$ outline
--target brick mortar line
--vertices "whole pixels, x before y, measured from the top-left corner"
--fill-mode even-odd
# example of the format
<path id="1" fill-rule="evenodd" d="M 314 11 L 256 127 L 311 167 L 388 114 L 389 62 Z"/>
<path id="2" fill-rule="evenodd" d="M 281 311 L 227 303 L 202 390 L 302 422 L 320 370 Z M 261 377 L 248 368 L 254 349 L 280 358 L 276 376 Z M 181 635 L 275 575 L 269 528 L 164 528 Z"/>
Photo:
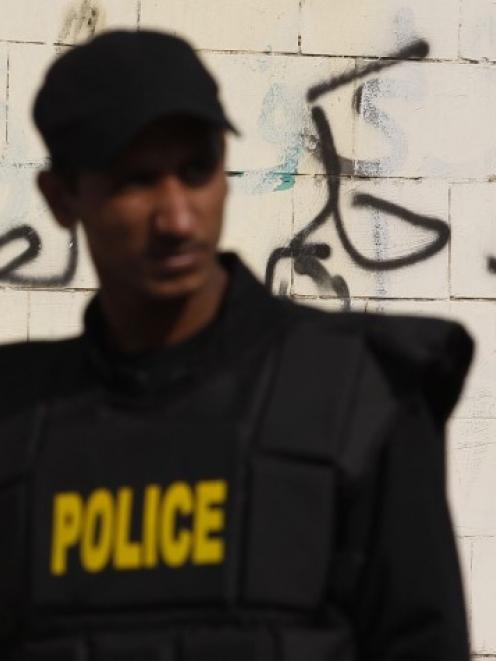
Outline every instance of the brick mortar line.
<path id="1" fill-rule="evenodd" d="M 351 301 L 363 302 L 373 301 L 376 302 L 401 302 L 422 303 L 426 302 L 439 303 L 462 302 L 491 303 L 496 303 L 496 298 L 468 297 L 435 298 L 419 297 L 388 297 L 366 296 L 350 296 Z M 92 293 L 98 291 L 99 287 L 31 287 L 24 285 L 19 286 L 11 285 L 0 285 L 0 292 L 43 292 L 71 294 L 72 293 Z M 341 301 L 338 297 L 326 296 L 320 297 L 316 295 L 308 294 L 296 294 L 292 294 L 290 298 L 297 300 L 331 301 Z"/>
<path id="2" fill-rule="evenodd" d="M 465 59 L 461 57 L 461 44 L 462 24 L 463 4 L 464 0 L 459 0 L 458 5 L 458 19 L 457 42 L 457 53 L 459 59 Z"/>
<path id="3" fill-rule="evenodd" d="M 9 124 L 9 111 L 10 89 L 10 52 L 11 51 L 7 50 L 6 71 L 6 86 L 5 109 L 5 143 L 7 148 L 9 144 L 9 134 L 8 130 Z"/>
<path id="4" fill-rule="evenodd" d="M 448 185 L 448 215 L 449 237 L 447 248 L 448 250 L 448 291 L 450 295 L 450 301 L 452 296 L 452 271 L 453 273 L 452 264 L 452 185 Z"/>
<path id="5" fill-rule="evenodd" d="M 367 296 L 351 296 L 351 301 L 367 301 L 388 302 L 390 301 L 395 302 L 399 301 L 412 302 L 428 302 L 439 303 L 462 302 L 482 302 L 496 303 L 496 297 L 490 297 L 486 298 L 482 297 L 461 297 L 453 296 L 449 298 L 408 297 L 389 297 Z M 320 296 L 309 294 L 294 294 L 291 298 L 300 299 L 326 301 L 324 300 L 337 301 L 342 300 L 335 296 Z"/>
<path id="6" fill-rule="evenodd" d="M 459 535 L 455 528 L 455 533 L 457 538 L 462 539 L 470 540 L 483 539 L 487 540 L 488 539 L 495 539 L 496 541 L 496 535 L 492 534 L 470 535 Z"/>
<path id="7" fill-rule="evenodd" d="M 474 540 L 469 540 L 464 544 L 468 545 L 468 574 L 469 584 L 467 587 L 466 602 L 466 615 L 468 631 L 472 632 L 474 624 L 473 607 L 474 602 L 473 585 L 474 581 L 473 568 L 474 544 Z M 462 571 L 461 560 L 460 556 L 459 561 L 460 571 Z M 471 647 L 471 642 L 468 646 Z M 472 650 L 470 650 L 471 654 Z"/>
<path id="8" fill-rule="evenodd" d="M 475 421 L 484 420 L 492 420 L 496 421 L 496 416 L 481 416 L 471 417 L 461 416 L 459 417 L 455 415 L 451 417 L 451 420 Z M 466 448 L 467 447 L 474 447 L 474 445 L 467 444 Z M 495 440 L 492 444 L 496 443 L 496 440 Z M 491 443 L 486 444 L 490 446 Z M 475 446 L 477 445 L 476 443 Z"/>
<path id="9" fill-rule="evenodd" d="M 301 43 L 302 45 L 302 28 L 303 10 L 303 6 L 304 0 L 299 0 L 298 5 L 298 33 L 297 38 L 298 50 L 298 54 L 302 55 Z"/>
<path id="10" fill-rule="evenodd" d="M 362 54 L 358 55 L 354 54 L 311 53 L 294 51 L 278 51 L 235 49 L 224 49 L 196 48 L 197 52 L 209 54 L 251 55 L 258 56 L 280 57 L 284 56 L 289 57 L 315 58 L 347 60 L 356 60 L 375 61 L 379 60 L 416 63 L 435 63 L 444 64 L 477 65 L 485 65 L 496 66 L 496 59 L 494 60 L 483 58 L 479 60 L 470 58 L 463 58 L 457 57 L 456 59 L 440 58 L 430 58 L 428 57 L 420 59 L 416 58 L 400 59 L 390 56 L 386 56 Z"/>
<path id="11" fill-rule="evenodd" d="M 29 294 L 35 292 L 48 292 L 68 294 L 81 293 L 92 293 L 98 291 L 99 287 L 92 288 L 60 287 L 35 287 L 37 286 L 30 287 L 23 285 L 19 286 L 11 285 L 0 285 L 0 292 L 25 292 Z"/>
<path id="12" fill-rule="evenodd" d="M 196 48 L 197 52 L 211 54 L 245 55 L 277 57 L 282 56 L 306 57 L 311 58 L 317 57 L 327 59 L 346 59 L 374 61 L 379 60 L 404 62 L 421 63 L 455 64 L 473 66 L 496 66 L 496 61 L 488 58 L 477 59 L 464 57 L 457 57 L 456 59 L 446 58 L 427 58 L 417 59 L 413 58 L 401 60 L 390 56 L 385 56 L 365 54 L 358 55 L 354 54 L 309 53 L 297 50 L 291 51 L 274 51 L 260 50 Z M 77 44 L 70 42 L 5 39 L 0 39 L 0 44 L 27 45 L 49 46 L 60 47 L 71 47 Z"/>
<path id="13" fill-rule="evenodd" d="M 453 178 L 449 177 L 425 175 L 421 176 L 403 176 L 399 175 L 377 176 L 370 176 L 357 174 L 336 176 L 323 173 L 315 173 L 280 171 L 273 170 L 270 175 L 279 176 L 288 176 L 314 178 L 327 178 L 332 179 L 338 178 L 342 180 L 384 182 L 389 181 L 430 182 L 438 182 L 453 186 L 473 184 L 496 184 L 494 174 L 483 178 Z M 0 170 L 12 168 L 10 169 L 28 170 L 41 168 L 49 166 L 50 162 L 48 158 L 42 161 L 11 162 L 0 158 Z M 226 170 L 226 174 L 230 177 L 234 178 L 248 175 L 256 174 L 259 170 L 247 170 L 243 171 L 233 170 Z"/>
<path id="14" fill-rule="evenodd" d="M 358 181 L 372 181 L 376 182 L 383 181 L 398 181 L 433 182 L 440 182 L 454 186 L 474 183 L 475 184 L 485 183 L 496 184 L 496 181 L 493 175 L 483 178 L 460 179 L 438 176 L 370 176 L 357 174 L 355 175 L 327 175 L 324 173 L 308 173 L 281 171 L 271 171 L 270 175 L 279 176 L 286 176 L 303 177 L 327 179 L 336 179 Z M 258 170 L 249 170 L 243 171 L 229 170 L 225 173 L 233 178 L 257 174 Z M 0 169 L 2 164 L 0 161 Z"/>
<path id="15" fill-rule="evenodd" d="M 27 294 L 27 309 L 26 330 L 26 337 L 27 341 L 30 341 L 31 337 L 30 333 L 31 329 L 31 298 L 30 293 L 31 293 L 28 289 Z"/>

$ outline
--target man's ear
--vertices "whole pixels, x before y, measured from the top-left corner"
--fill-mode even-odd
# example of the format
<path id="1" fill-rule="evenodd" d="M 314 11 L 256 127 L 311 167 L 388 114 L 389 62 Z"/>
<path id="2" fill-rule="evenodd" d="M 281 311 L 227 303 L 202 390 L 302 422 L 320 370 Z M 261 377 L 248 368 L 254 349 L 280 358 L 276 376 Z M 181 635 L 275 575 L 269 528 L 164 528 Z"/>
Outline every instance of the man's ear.
<path id="1" fill-rule="evenodd" d="M 67 229 L 71 228 L 78 221 L 78 217 L 73 193 L 68 188 L 66 183 L 55 173 L 51 170 L 44 170 L 38 173 L 37 180 L 38 187 L 49 207 L 58 224 Z"/>

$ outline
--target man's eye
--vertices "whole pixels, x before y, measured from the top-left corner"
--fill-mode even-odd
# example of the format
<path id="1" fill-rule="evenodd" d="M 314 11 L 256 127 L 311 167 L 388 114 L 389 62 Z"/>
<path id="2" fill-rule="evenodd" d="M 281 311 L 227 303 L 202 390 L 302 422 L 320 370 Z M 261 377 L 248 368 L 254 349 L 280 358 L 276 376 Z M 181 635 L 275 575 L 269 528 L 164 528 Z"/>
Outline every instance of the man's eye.
<path id="1" fill-rule="evenodd" d="M 142 172 L 137 172 L 118 179 L 115 183 L 115 189 L 121 191 L 133 188 L 144 187 L 152 185 L 156 179 L 156 174 L 152 173 Z"/>
<path id="2" fill-rule="evenodd" d="M 217 166 L 217 162 L 216 159 L 209 157 L 204 157 L 191 160 L 178 169 L 178 175 L 183 182 L 184 183 L 193 186 L 198 186 L 207 182 L 212 176 Z"/>

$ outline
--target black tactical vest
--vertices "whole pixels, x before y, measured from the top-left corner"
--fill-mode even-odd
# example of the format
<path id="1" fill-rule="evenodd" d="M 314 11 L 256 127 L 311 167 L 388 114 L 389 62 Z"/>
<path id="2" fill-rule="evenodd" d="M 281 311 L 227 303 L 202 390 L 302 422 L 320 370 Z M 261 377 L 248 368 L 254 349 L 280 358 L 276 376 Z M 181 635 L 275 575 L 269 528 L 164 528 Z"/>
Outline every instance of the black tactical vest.
<path id="1" fill-rule="evenodd" d="M 346 510 L 339 494 L 343 483 L 359 475 L 385 438 L 394 418 L 395 402 L 371 353 L 358 336 L 333 333 L 303 322 L 285 335 L 244 355 L 235 363 L 201 376 L 169 395 L 135 403 L 91 386 L 44 400 L 1 421 L 4 455 L 0 472 L 0 513 L 5 537 L 0 547 L 0 628 L 5 658 L 20 661 L 118 661 L 123 660 L 158 661 L 354 661 L 354 626 L 347 612 L 344 594 L 353 595 L 364 561 L 363 540 L 349 538 L 345 524 Z M 59 364 L 60 379 L 68 367 Z"/>

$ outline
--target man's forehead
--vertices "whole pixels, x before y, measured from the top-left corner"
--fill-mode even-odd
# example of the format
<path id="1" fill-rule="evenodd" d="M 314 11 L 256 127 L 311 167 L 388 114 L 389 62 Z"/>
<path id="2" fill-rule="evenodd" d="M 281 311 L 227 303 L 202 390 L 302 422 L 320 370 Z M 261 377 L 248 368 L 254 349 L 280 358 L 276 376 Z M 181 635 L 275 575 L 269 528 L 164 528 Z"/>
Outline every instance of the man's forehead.
<path id="1" fill-rule="evenodd" d="M 128 144 L 130 146 L 150 140 L 160 140 L 174 142 L 181 142 L 190 143 L 208 136 L 220 130 L 209 122 L 189 115 L 181 114 L 180 115 L 162 116 L 142 127 L 138 133 L 132 138 Z"/>
<path id="2" fill-rule="evenodd" d="M 141 129 L 116 156 L 108 170 L 111 173 L 119 174 L 134 168 L 151 167 L 160 166 L 168 162 L 172 165 L 190 155 L 195 156 L 210 156 L 210 152 L 217 151 L 222 143 L 221 136 L 222 130 L 210 123 L 188 115 L 177 115 L 158 118 Z"/>
<path id="3" fill-rule="evenodd" d="M 184 115 L 177 115 L 169 117 L 162 117 L 147 124 L 136 133 L 123 148 L 119 158 L 125 157 L 129 153 L 147 149 L 163 147 L 200 146 L 204 147 L 211 136 L 217 134 L 219 129 L 211 124 L 199 119 Z"/>

